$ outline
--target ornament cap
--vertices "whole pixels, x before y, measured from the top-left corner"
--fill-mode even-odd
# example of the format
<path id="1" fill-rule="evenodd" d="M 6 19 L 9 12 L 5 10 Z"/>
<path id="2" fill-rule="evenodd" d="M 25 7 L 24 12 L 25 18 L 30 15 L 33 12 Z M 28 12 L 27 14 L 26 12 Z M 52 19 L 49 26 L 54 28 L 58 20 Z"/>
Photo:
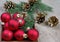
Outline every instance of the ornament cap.
<path id="1" fill-rule="evenodd" d="M 29 36 L 27 34 L 23 34 L 23 38 L 27 38 Z"/>
<path id="2" fill-rule="evenodd" d="M 27 31 L 30 30 L 30 27 L 27 27 Z"/>
<path id="3" fill-rule="evenodd" d="M 20 17 L 20 14 L 17 14 L 17 17 Z"/>

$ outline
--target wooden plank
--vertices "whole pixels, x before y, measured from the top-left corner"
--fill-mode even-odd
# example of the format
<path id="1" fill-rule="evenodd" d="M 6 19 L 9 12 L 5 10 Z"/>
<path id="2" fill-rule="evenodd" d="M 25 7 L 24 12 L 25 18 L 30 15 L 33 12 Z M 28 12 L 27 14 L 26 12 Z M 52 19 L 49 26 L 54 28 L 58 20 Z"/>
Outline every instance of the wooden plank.
<path id="1" fill-rule="evenodd" d="M 27 41 L 1 41 L 4 42 L 38 42 L 38 40 L 34 41 L 29 41 L 25 40 Z"/>

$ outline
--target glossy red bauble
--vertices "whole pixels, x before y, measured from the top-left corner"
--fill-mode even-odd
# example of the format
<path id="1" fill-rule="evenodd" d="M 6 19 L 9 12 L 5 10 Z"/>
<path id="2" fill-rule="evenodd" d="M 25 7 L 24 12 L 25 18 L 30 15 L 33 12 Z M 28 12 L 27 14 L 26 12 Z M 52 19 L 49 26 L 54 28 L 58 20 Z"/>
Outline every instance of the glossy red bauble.
<path id="1" fill-rule="evenodd" d="M 25 20 L 22 18 L 17 18 L 18 22 L 19 22 L 19 26 L 23 26 L 25 24 Z"/>
<path id="2" fill-rule="evenodd" d="M 4 28 L 4 29 L 13 30 L 17 30 L 19 25 L 19 23 L 15 20 L 11 19 L 13 20 L 8 21 L 10 22 L 5 23 Z"/>
<path id="3" fill-rule="evenodd" d="M 20 14 L 18 13 L 14 13 L 13 15 L 13 19 L 16 19 L 20 17 Z"/>
<path id="4" fill-rule="evenodd" d="M 39 32 L 35 29 L 30 29 L 27 33 L 29 39 L 35 41 L 33 40 L 37 40 L 39 35 Z"/>
<path id="5" fill-rule="evenodd" d="M 9 30 L 10 27 L 9 26 L 8 22 L 4 24 L 4 30 Z"/>
<path id="6" fill-rule="evenodd" d="M 19 30 L 15 32 L 14 37 L 18 40 L 20 41 L 24 39 L 23 37 L 24 33 L 24 31 L 23 30 Z"/>
<path id="7" fill-rule="evenodd" d="M 9 21 L 11 18 L 11 17 L 10 13 L 9 13 L 5 12 L 7 13 L 2 13 L 1 17 L 1 21 L 5 23 Z"/>
<path id="8" fill-rule="evenodd" d="M 13 35 L 13 33 L 12 32 L 8 30 L 4 30 L 2 33 L 2 39 L 8 41 L 12 39 Z"/>

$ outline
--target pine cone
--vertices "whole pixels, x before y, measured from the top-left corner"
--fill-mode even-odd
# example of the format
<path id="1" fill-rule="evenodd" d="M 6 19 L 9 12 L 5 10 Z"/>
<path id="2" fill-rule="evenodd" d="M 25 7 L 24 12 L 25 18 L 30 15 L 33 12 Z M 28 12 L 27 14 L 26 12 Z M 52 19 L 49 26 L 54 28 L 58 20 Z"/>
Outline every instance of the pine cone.
<path id="1" fill-rule="evenodd" d="M 9 1 L 7 1 L 4 5 L 5 10 L 6 9 L 10 9 L 15 7 L 15 4 L 13 2 Z"/>
<path id="2" fill-rule="evenodd" d="M 38 24 L 43 23 L 45 20 L 45 15 L 41 13 L 37 14 L 36 20 Z"/>
<path id="3" fill-rule="evenodd" d="M 36 2 L 38 1 L 36 0 L 29 0 L 29 4 L 32 5 Z"/>
<path id="4" fill-rule="evenodd" d="M 25 11 L 29 10 L 30 6 L 30 4 L 29 3 L 25 3 L 23 6 L 23 8 Z"/>
<path id="5" fill-rule="evenodd" d="M 48 25 L 50 25 L 52 27 L 56 26 L 59 22 L 57 18 L 55 17 L 57 16 L 53 16 L 51 17 L 50 17 L 48 21 Z"/>
<path id="6" fill-rule="evenodd" d="M 26 12 L 22 12 L 22 14 L 23 18 L 27 17 L 27 13 Z"/>

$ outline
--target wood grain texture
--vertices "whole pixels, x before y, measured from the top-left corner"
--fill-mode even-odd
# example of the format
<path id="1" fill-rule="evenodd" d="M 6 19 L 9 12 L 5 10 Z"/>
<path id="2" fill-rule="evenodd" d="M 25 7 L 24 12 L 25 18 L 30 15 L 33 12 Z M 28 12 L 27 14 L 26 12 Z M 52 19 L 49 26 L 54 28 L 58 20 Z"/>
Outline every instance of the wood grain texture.
<path id="1" fill-rule="evenodd" d="M 35 41 L 1 41 L 4 42 L 39 42 L 37 40 Z"/>

